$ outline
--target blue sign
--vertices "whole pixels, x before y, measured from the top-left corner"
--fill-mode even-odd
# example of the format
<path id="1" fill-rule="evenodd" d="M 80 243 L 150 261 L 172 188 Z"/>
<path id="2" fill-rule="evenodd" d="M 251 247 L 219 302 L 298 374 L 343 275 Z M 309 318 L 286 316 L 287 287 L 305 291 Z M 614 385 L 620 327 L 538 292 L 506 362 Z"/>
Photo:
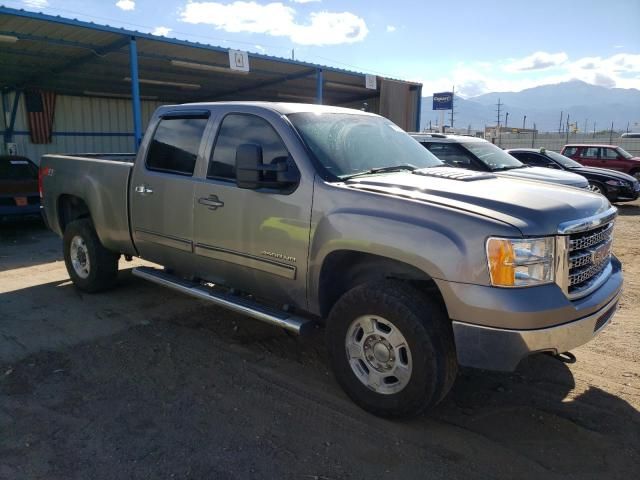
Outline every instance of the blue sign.
<path id="1" fill-rule="evenodd" d="M 433 93 L 433 110 L 451 110 L 453 107 L 453 92 L 443 92 L 439 93 Z"/>

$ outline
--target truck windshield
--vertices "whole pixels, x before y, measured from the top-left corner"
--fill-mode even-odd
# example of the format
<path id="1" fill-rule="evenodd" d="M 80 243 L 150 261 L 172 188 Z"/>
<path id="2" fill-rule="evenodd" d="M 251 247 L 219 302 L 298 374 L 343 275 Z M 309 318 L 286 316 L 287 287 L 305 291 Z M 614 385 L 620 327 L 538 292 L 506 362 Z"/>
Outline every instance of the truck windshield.
<path id="1" fill-rule="evenodd" d="M 342 113 L 295 113 L 287 116 L 318 160 L 326 169 L 338 178 L 344 178 L 364 172 L 377 173 L 376 169 L 384 168 L 384 171 L 396 171 L 392 167 L 400 167 L 396 170 L 404 169 L 425 168 L 443 165 L 443 163 L 400 128 L 388 120 L 377 116 Z"/>
<path id="2" fill-rule="evenodd" d="M 525 165 L 515 158 L 494 144 L 487 142 L 466 142 L 461 144 L 478 159 L 493 171 L 508 170 L 512 169 L 523 168 Z"/>

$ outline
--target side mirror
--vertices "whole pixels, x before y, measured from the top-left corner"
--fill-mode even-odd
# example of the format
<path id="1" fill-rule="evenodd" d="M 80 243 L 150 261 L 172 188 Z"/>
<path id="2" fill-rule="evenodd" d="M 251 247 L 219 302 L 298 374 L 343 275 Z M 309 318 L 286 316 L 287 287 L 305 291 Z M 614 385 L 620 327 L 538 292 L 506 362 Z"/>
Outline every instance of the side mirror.
<path id="1" fill-rule="evenodd" d="M 255 144 L 242 144 L 237 148 L 236 155 L 236 183 L 239 188 L 251 189 L 266 188 L 275 188 L 280 189 L 287 188 L 299 182 L 300 178 L 300 174 L 292 160 L 287 156 L 278 157 L 272 160 L 270 164 L 263 164 L 263 160 L 262 147 Z"/>
<path id="2" fill-rule="evenodd" d="M 263 157 L 261 146 L 254 144 L 241 144 L 236 151 L 236 183 L 239 188 L 252 189 L 256 189 L 260 187 L 262 161 Z"/>

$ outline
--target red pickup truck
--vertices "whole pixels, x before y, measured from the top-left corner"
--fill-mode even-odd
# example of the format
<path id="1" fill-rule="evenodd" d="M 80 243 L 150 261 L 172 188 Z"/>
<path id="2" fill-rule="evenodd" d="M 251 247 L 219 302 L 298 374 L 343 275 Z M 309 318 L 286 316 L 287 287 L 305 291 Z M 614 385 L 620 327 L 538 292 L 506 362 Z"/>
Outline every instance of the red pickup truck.
<path id="1" fill-rule="evenodd" d="M 571 158 L 586 166 L 605 168 L 620 171 L 633 176 L 640 180 L 640 157 L 635 157 L 618 146 L 597 144 L 568 144 L 563 147 L 561 154 Z"/>

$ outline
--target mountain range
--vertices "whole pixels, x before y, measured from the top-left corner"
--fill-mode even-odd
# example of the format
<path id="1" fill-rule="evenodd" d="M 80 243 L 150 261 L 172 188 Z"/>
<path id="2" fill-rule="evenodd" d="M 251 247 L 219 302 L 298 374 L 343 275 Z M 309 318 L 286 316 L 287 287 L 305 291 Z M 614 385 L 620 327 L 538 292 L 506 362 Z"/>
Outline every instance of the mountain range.
<path id="1" fill-rule="evenodd" d="M 581 132 L 586 131 L 591 133 L 594 129 L 594 121 L 596 131 L 609 130 L 613 121 L 613 129 L 617 131 L 640 131 L 640 89 L 609 88 L 592 85 L 582 81 L 575 80 L 557 84 L 540 86 L 516 92 L 498 92 L 488 93 L 466 99 L 456 95 L 454 102 L 454 128 L 459 129 L 483 130 L 485 126 L 497 125 L 497 105 L 500 100 L 500 124 L 505 125 L 506 113 L 508 113 L 507 126 L 521 129 L 526 114 L 526 128 L 533 128 L 534 124 L 539 131 L 559 131 L 561 114 L 563 126 L 565 129 L 568 115 L 570 124 L 577 123 L 577 129 Z M 440 113 L 432 110 L 432 97 L 423 97 L 421 113 L 421 129 L 429 128 L 429 121 L 434 129 Z M 450 125 L 450 111 L 445 111 L 445 125 Z"/>

